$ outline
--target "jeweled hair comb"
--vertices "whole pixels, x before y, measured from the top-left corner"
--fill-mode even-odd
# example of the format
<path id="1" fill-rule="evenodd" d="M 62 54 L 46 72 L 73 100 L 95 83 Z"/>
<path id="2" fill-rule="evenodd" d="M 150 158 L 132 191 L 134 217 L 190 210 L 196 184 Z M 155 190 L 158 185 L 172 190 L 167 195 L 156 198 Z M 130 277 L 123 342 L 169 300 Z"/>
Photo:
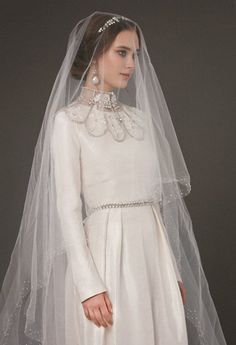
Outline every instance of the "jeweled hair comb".
<path id="1" fill-rule="evenodd" d="M 104 25 L 103 26 L 99 28 L 98 33 L 99 33 L 103 32 L 106 28 L 113 24 L 117 22 L 120 22 L 122 20 L 127 20 L 129 19 L 123 16 L 118 16 L 120 17 L 115 16 L 106 21 Z"/>

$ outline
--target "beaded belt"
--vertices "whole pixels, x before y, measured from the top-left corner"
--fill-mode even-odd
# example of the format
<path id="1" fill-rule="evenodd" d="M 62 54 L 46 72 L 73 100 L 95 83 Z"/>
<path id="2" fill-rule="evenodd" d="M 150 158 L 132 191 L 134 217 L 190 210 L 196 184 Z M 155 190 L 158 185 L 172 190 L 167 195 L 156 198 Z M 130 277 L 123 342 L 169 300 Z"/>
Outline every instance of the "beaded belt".
<path id="1" fill-rule="evenodd" d="M 89 213 L 91 214 L 92 213 L 98 210 L 101 210 L 107 208 L 114 208 L 127 207 L 131 207 L 144 206 L 148 204 L 153 204 L 155 203 L 154 199 L 148 199 L 144 200 L 140 200 L 128 202 L 116 203 L 109 203 L 100 205 L 96 207 L 91 208 Z"/>

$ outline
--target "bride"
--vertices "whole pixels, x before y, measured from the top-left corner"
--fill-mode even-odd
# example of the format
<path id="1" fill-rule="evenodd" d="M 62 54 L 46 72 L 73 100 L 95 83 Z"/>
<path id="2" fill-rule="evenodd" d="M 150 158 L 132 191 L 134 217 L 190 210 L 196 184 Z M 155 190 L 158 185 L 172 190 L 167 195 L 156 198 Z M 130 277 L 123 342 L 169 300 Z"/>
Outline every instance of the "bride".
<path id="1" fill-rule="evenodd" d="M 178 142 L 167 106 L 154 69 L 151 63 L 142 31 L 138 24 L 123 16 L 107 13 L 95 12 L 77 23 L 70 35 L 66 54 L 50 96 L 36 147 L 19 234 L 1 290 L 1 344 L 84 345 L 114 344 L 144 345 L 188 345 L 222 345 L 226 344 L 202 266 L 190 216 L 183 199 L 191 191 L 189 174 Z"/>

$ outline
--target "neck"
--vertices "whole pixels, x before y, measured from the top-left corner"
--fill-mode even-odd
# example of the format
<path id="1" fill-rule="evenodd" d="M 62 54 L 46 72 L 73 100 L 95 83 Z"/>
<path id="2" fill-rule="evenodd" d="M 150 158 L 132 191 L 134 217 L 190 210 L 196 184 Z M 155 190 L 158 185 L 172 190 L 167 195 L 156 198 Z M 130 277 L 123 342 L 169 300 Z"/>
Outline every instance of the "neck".
<path id="1" fill-rule="evenodd" d="M 78 98 L 79 102 L 90 105 L 94 105 L 96 104 L 98 109 L 115 110 L 119 109 L 119 107 L 115 93 L 112 91 L 99 90 L 95 88 L 91 88 L 87 86 L 82 86 L 82 88 L 80 94 Z"/>
<path id="2" fill-rule="evenodd" d="M 109 90 L 99 89 L 93 86 L 89 87 L 91 86 L 87 86 L 85 85 L 81 87 L 83 88 L 82 89 L 83 93 L 89 93 L 87 94 L 91 93 L 95 94 L 99 93 L 104 94 L 111 94 L 115 93 L 111 90 Z"/>
<path id="3" fill-rule="evenodd" d="M 89 82 L 86 82 L 84 86 L 84 87 L 95 90 L 96 91 L 107 92 L 109 92 L 114 91 L 112 90 L 115 89 L 110 86 L 106 84 L 103 85 L 103 87 L 99 86 L 95 86 L 95 85 Z"/>

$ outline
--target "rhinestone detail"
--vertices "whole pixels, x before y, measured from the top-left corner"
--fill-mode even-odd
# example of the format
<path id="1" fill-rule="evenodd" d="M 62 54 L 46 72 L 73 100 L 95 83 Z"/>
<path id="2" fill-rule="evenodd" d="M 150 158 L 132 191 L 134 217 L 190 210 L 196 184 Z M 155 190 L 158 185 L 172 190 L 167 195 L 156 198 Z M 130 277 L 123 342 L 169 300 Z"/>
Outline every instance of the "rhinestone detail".
<path id="1" fill-rule="evenodd" d="M 120 22 L 120 20 L 127 20 L 129 19 L 123 16 L 113 16 L 113 17 L 107 20 L 103 26 L 102 26 L 98 29 L 98 33 L 101 33 L 102 32 L 111 25 L 117 23 L 115 22 Z"/>
<path id="2" fill-rule="evenodd" d="M 90 208 L 89 212 L 90 214 L 96 211 L 108 208 L 116 208 L 129 207 L 133 207 L 144 206 L 150 204 L 154 204 L 156 201 L 153 199 L 144 199 L 140 200 L 127 202 L 115 203 L 108 203 L 99 205 L 95 207 Z"/>
<path id="3" fill-rule="evenodd" d="M 198 317 L 198 314 L 196 309 L 191 309 L 185 306 L 184 304 L 185 315 L 188 320 L 193 324 L 197 331 L 199 339 L 197 340 L 201 341 L 198 343 L 201 345 L 207 345 L 206 340 L 205 342 L 204 332 L 203 332 L 200 320 Z"/>
<path id="4" fill-rule="evenodd" d="M 90 105 L 96 105 L 96 106 L 98 110 L 113 111 L 120 109 L 120 105 L 119 104 L 116 96 L 114 92 L 112 91 L 108 91 L 98 90 L 83 86 L 81 90 L 80 94 L 77 100 L 80 103 Z"/>

